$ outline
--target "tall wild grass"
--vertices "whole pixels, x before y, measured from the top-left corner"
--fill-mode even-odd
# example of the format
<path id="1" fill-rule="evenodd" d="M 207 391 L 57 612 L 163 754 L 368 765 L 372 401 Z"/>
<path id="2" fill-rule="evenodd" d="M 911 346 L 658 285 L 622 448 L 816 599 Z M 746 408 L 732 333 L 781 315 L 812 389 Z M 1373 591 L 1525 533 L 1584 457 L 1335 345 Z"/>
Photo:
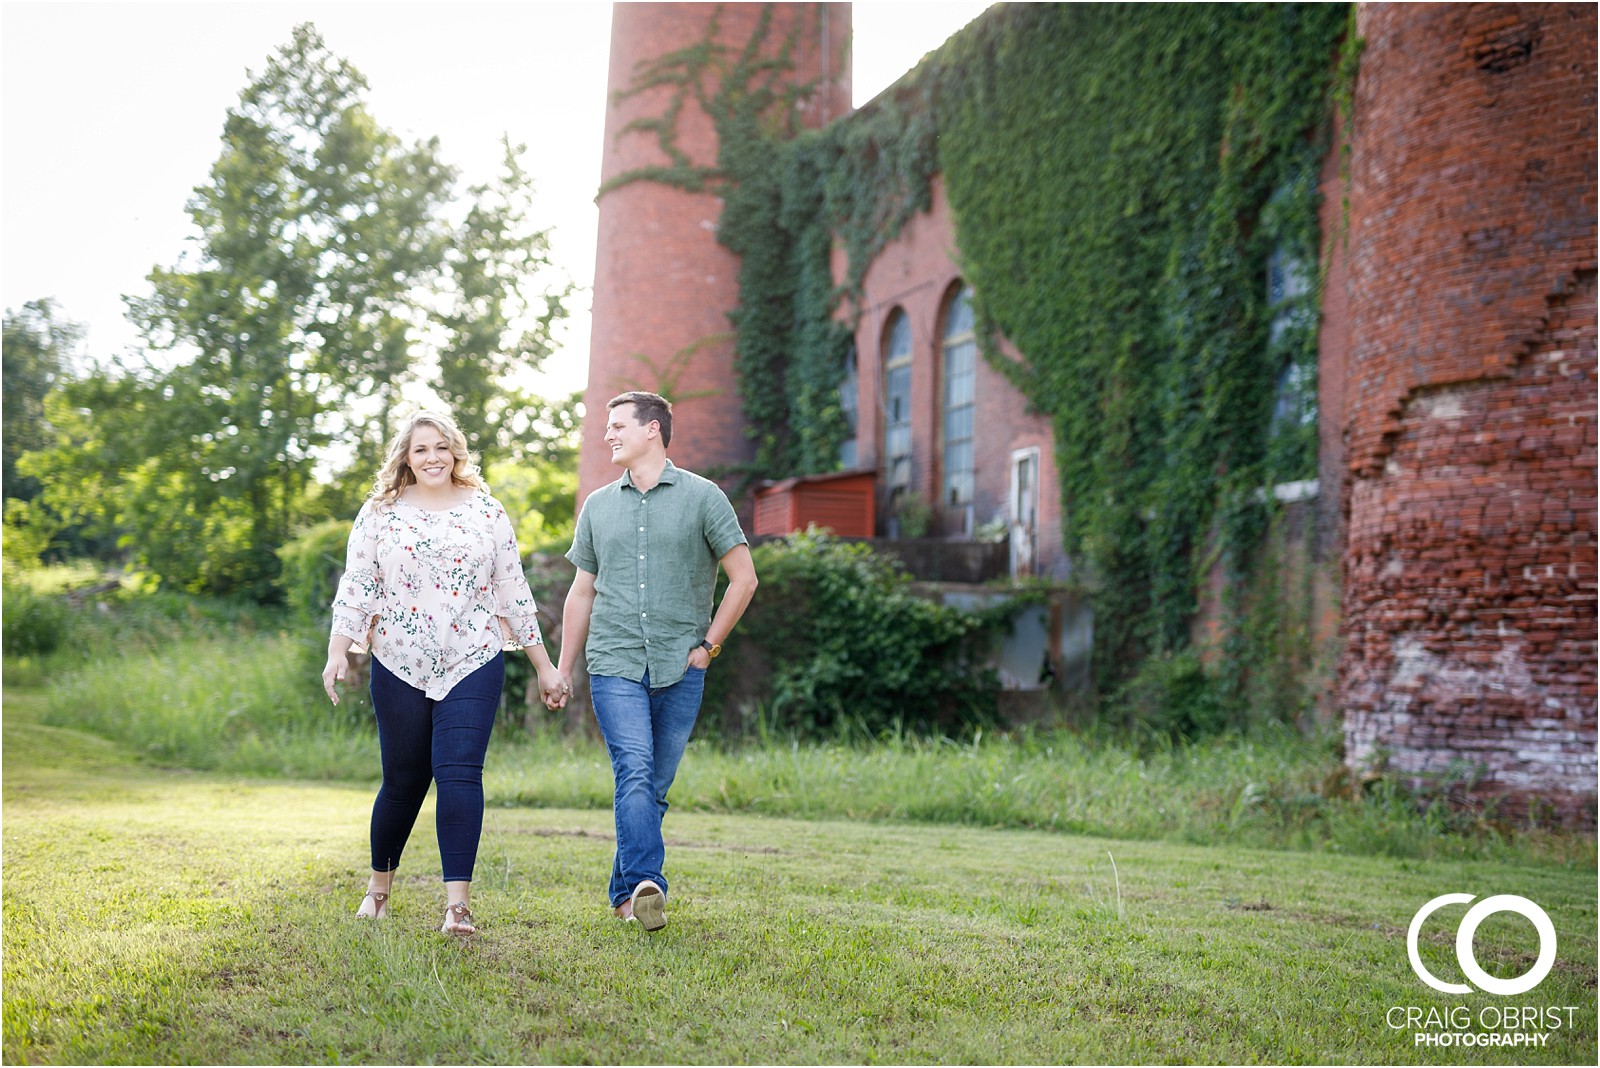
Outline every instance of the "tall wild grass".
<path id="1" fill-rule="evenodd" d="M 362 778 L 376 773 L 376 735 L 361 719 L 366 706 L 357 697 L 332 708 L 320 689 L 320 660 L 311 667 L 303 639 L 285 634 L 258 634 L 248 637 L 186 638 L 159 650 L 113 654 L 62 677 L 49 687 L 45 716 L 46 723 L 86 730 L 120 742 L 157 763 L 246 774 L 324 779 Z"/>
<path id="2" fill-rule="evenodd" d="M 756 743 L 732 743 L 709 736 L 710 716 L 681 766 L 670 800 L 679 809 L 808 818 L 908 821 L 1054 830 L 1074 834 L 1408 857 L 1474 857 L 1591 865 L 1596 861 L 1593 835 L 1525 830 L 1516 814 L 1413 795 L 1391 780 L 1354 781 L 1342 765 L 1338 735 L 1306 737 L 1285 726 L 1179 744 L 1160 733 L 1139 737 L 1113 730 L 982 732 L 961 740 L 895 732 L 806 743 L 767 729 Z M 373 781 L 379 773 L 376 737 L 365 695 L 353 686 L 333 709 L 319 687 L 325 639 L 281 612 L 228 602 L 116 590 L 72 607 L 64 641 L 50 653 L 6 656 L 6 683 L 42 686 L 48 723 L 95 732 L 162 764 L 250 775 Z M 607 753 L 595 738 L 501 727 L 489 753 L 485 785 L 489 805 L 609 808 L 612 782 Z"/>
<path id="3" fill-rule="evenodd" d="M 1593 836 L 1515 829 L 1507 814 L 1457 808 L 1411 794 L 1385 779 L 1361 786 L 1347 775 L 1334 737 L 1304 738 L 1286 729 L 1216 737 L 1200 743 L 1139 742 L 1107 732 L 1029 731 L 983 735 L 964 742 L 946 738 L 890 737 L 868 742 L 767 744 L 730 748 L 702 738 L 691 743 L 672 790 L 671 805 L 689 811 L 760 813 L 799 818 L 907 821 L 1050 830 L 1097 836 L 1404 857 L 1494 858 L 1590 866 L 1596 861 Z M 546 734 L 492 752 L 486 774 L 486 801 L 507 806 L 610 807 L 611 777 L 605 749 L 593 741 Z"/>
<path id="4" fill-rule="evenodd" d="M 333 710 L 318 683 L 326 639 L 308 633 L 280 609 L 251 602 L 145 590 L 130 580 L 118 582 L 78 566 L 5 572 L 5 677 L 7 685 L 44 689 L 44 718 L 49 724 L 84 729 L 119 742 L 154 762 L 206 770 L 319 778 L 345 778 L 373 774 L 374 745 L 364 693 L 355 692 Z"/>

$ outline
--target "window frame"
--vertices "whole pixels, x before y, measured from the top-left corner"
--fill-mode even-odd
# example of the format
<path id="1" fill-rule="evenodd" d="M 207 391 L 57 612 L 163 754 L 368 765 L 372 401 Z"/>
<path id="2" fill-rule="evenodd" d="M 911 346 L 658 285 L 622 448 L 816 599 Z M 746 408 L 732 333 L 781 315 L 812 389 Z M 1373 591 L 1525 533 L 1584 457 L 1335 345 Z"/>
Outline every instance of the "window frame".
<path id="1" fill-rule="evenodd" d="M 940 439 L 940 484 L 939 503 L 942 510 L 963 509 L 970 513 L 976 500 L 976 410 L 978 367 L 977 341 L 971 306 L 971 286 L 959 282 L 952 286 L 941 315 L 939 419 Z M 964 411 L 968 413 L 965 437 L 952 437 L 952 416 Z M 967 381 L 966 398 L 959 403 L 952 403 L 952 388 L 961 378 Z M 958 466 L 952 462 L 952 448 L 965 445 L 965 466 Z M 958 352 L 966 359 L 966 367 L 958 373 L 952 371 L 951 360 Z M 956 312 L 962 308 L 966 311 L 964 328 L 958 332 L 954 326 Z M 970 533 L 970 514 L 963 523 L 962 533 Z M 961 499 L 951 499 L 954 488 Z"/>
<path id="2" fill-rule="evenodd" d="M 882 416 L 881 448 L 881 470 L 886 502 L 892 506 L 899 496 L 911 494 L 913 481 L 912 464 L 913 449 L 912 412 L 914 351 L 915 347 L 910 317 L 903 308 L 897 306 L 891 312 L 886 321 L 880 344 L 881 368 L 881 385 L 879 405 Z M 904 388 L 902 394 L 891 393 L 891 376 L 904 370 Z M 899 421 L 892 421 L 891 406 L 896 396 L 904 396 Z M 903 431 L 903 452 L 891 452 L 891 445 L 896 431 Z M 894 347 L 904 324 L 904 351 L 895 351 Z"/>
<path id="3" fill-rule="evenodd" d="M 860 359 L 853 336 L 847 344 L 840 380 L 837 388 L 841 417 L 849 431 L 840 443 L 838 461 L 841 469 L 850 470 L 858 467 L 860 454 Z"/>

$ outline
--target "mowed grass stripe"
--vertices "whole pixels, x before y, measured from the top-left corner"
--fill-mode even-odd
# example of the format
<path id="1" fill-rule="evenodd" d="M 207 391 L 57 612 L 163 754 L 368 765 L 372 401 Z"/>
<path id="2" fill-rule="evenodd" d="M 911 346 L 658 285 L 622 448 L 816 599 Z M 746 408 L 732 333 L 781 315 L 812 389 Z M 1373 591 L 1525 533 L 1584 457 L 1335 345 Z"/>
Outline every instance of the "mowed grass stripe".
<path id="1" fill-rule="evenodd" d="M 371 787 L 243 780 L 134 766 L 118 748 L 75 732 L 35 726 L 7 695 L 4 759 L 4 1057 L 9 1063 L 287 1062 L 1243 1062 L 1588 1063 L 1595 1049 L 1595 873 L 1478 861 L 1414 861 L 1084 838 L 1048 832 L 675 812 L 668 817 L 671 924 L 654 938 L 609 919 L 602 894 L 611 851 L 608 811 L 490 808 L 474 893 L 483 933 L 463 943 L 436 934 L 442 903 L 429 807 L 418 822 L 387 923 L 356 923 Z M 1435 995 L 1414 978 L 1405 959 L 1404 926 L 1422 900 L 1456 890 L 1527 895 L 1546 907 L 1562 937 L 1558 964 L 1536 1001 L 1583 1006 L 1577 1026 L 1541 1049 L 1418 1050 L 1383 1020 L 1390 1006 L 1490 1003 Z M 1537 950 L 1512 927 L 1481 941 L 1508 944 L 1502 959 L 1484 948 L 1484 966 L 1517 973 Z M 1444 924 L 1425 948 L 1438 973 L 1455 967 Z"/>

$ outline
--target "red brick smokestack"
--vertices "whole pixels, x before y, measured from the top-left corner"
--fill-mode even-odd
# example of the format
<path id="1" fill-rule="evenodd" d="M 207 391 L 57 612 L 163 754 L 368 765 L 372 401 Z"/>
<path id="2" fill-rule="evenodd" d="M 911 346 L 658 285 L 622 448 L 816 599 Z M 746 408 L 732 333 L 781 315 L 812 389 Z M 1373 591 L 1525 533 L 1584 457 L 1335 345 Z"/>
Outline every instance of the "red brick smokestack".
<path id="1" fill-rule="evenodd" d="M 1348 358 L 1341 386 L 1346 454 L 1345 648 L 1339 677 L 1349 760 L 1361 767 L 1386 754 L 1391 770 L 1434 782 L 1477 764 L 1486 776 L 1477 789 L 1506 798 L 1505 815 L 1526 815 L 1529 806 L 1579 823 L 1594 821 L 1596 775 L 1596 10 L 1591 4 L 1384 4 L 1362 4 L 1357 29 L 1366 42 L 1355 92 L 1348 235 Z"/>
<path id="2" fill-rule="evenodd" d="M 751 459 L 754 450 L 746 437 L 727 314 L 738 303 L 737 258 L 716 241 L 722 200 L 709 192 L 694 193 L 661 181 L 642 179 L 609 188 L 600 197 L 590 361 L 580 471 L 579 504 L 594 489 L 619 476 L 602 444 L 607 399 L 632 388 L 662 392 L 674 402 L 675 432 L 669 455 L 677 465 L 708 474 Z M 676 95 L 671 85 L 658 85 L 624 96 L 647 63 L 704 41 L 711 32 L 731 63 L 757 34 L 764 13 L 771 12 L 761 54 L 774 56 L 792 36 L 793 83 L 818 82 L 803 112 L 805 124 L 817 127 L 849 111 L 851 84 L 847 50 L 851 19 L 850 4 L 617 3 L 613 11 L 602 185 L 639 168 L 672 166 L 656 130 L 628 129 L 631 123 L 665 117 Z M 695 167 L 716 167 L 719 142 L 712 121 L 689 92 L 673 125 L 676 146 Z M 702 79 L 707 98 L 716 95 L 716 66 Z"/>

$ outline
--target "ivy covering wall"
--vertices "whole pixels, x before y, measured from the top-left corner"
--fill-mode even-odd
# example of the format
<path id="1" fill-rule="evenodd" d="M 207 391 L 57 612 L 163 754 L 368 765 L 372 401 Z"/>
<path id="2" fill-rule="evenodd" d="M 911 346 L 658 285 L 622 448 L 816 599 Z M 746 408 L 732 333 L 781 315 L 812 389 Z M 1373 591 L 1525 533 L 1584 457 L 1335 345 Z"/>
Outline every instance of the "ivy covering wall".
<path id="1" fill-rule="evenodd" d="M 942 172 L 956 226 L 961 271 L 972 287 L 986 354 L 1054 424 L 1066 549 L 1092 583 L 1099 685 L 1115 689 L 1143 659 L 1184 649 L 1203 578 L 1219 560 L 1236 590 L 1271 519 L 1273 484 L 1316 476 L 1315 366 L 1319 263 L 1318 184 L 1351 16 L 1348 4 L 997 4 L 869 106 L 819 131 L 798 131 L 793 96 L 775 91 L 760 35 L 740 57 L 680 54 L 671 70 L 688 85 L 716 73 L 702 101 L 719 126 L 719 167 L 689 175 L 726 198 L 719 239 L 741 257 L 741 306 L 734 314 L 743 403 L 757 444 L 756 478 L 832 470 L 846 430 L 837 394 L 865 268 L 911 215 L 928 207 L 931 177 Z M 837 241 L 848 255 L 848 278 L 835 287 L 828 256 Z M 1014 362 L 999 350 L 1002 336 L 1022 355 Z"/>
<path id="2" fill-rule="evenodd" d="M 1023 356 L 1022 365 L 996 361 L 1054 422 L 1068 550 L 1090 564 L 1096 580 L 1096 660 L 1103 670 L 1183 647 L 1212 552 L 1221 553 L 1229 590 L 1238 590 L 1267 526 L 1273 484 L 1315 476 L 1315 398 L 1316 285 L 1273 303 L 1268 264 L 1299 264 L 1301 277 L 1318 274 L 1318 185 L 1348 9 L 1340 5 L 1011 5 L 940 52 L 940 155 L 966 278 L 975 289 L 980 324 L 1007 337 Z"/>

